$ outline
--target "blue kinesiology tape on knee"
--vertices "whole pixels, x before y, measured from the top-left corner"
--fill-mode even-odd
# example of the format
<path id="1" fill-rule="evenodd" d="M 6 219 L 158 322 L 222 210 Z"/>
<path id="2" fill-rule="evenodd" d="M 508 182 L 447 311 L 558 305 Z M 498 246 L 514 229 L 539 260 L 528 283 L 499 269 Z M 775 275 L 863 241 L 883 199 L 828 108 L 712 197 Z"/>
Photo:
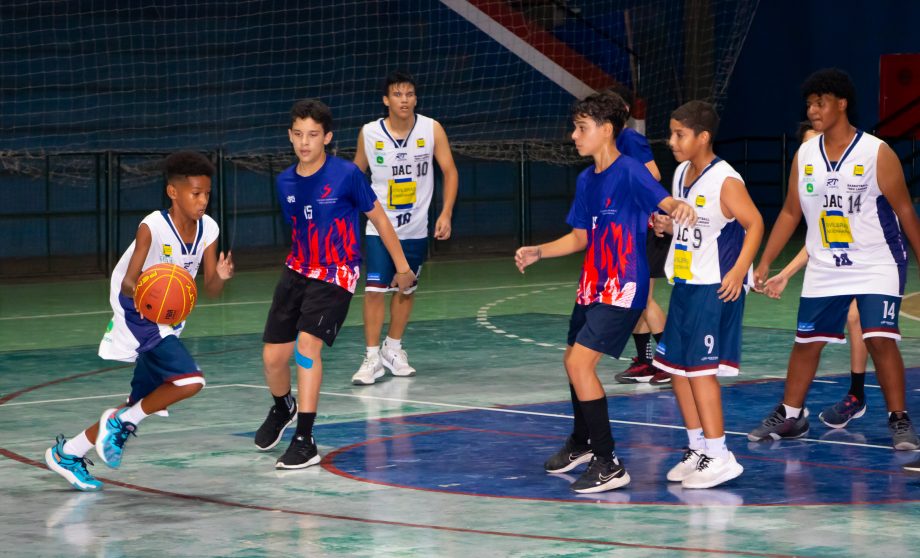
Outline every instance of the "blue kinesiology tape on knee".
<path id="1" fill-rule="evenodd" d="M 312 368 L 313 364 L 313 360 L 300 352 L 295 344 L 295 349 L 294 353 L 295 359 L 296 364 L 306 369 Z M 299 333 L 298 336 L 299 339 Z"/>

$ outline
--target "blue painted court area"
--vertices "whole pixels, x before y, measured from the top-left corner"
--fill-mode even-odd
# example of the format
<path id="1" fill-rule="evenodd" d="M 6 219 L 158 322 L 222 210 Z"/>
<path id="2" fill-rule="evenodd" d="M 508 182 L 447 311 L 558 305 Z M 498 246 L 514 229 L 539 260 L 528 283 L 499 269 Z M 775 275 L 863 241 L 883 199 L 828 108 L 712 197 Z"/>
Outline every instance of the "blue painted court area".
<path id="1" fill-rule="evenodd" d="M 821 408 L 837 400 L 846 391 L 846 377 L 831 385 L 826 377 L 813 385 L 810 396 L 811 430 L 805 439 L 751 444 L 744 435 L 781 399 L 783 383 L 778 380 L 741 383 L 723 388 L 728 443 L 746 472 L 738 479 L 711 490 L 687 490 L 665 480 L 666 471 L 680 458 L 686 437 L 672 392 L 653 388 L 608 398 L 618 453 L 633 480 L 625 489 L 598 495 L 578 495 L 568 489 L 573 475 L 547 475 L 542 468 L 543 460 L 557 450 L 570 431 L 570 405 L 567 401 L 502 408 L 465 410 L 319 426 L 316 431 L 318 444 L 339 448 L 327 454 L 322 464 L 327 470 L 355 480 L 410 489 L 490 497 L 625 504 L 761 506 L 915 502 L 920 500 L 920 478 L 901 472 L 900 465 L 917 457 L 916 452 L 896 452 L 891 447 L 881 390 L 869 387 L 867 415 L 841 430 L 829 429 L 816 418 Z M 920 409 L 920 368 L 908 370 L 908 408 Z M 866 383 L 875 383 L 873 373 Z"/>

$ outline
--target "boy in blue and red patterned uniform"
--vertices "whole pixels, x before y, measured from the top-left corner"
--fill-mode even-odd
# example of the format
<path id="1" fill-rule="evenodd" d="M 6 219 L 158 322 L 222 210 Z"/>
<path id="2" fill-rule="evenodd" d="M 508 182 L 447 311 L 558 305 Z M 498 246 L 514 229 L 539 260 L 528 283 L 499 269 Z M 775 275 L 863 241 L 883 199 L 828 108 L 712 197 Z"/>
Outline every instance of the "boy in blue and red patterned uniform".
<path id="1" fill-rule="evenodd" d="M 625 103 L 618 95 L 601 92 L 574 104 L 572 111 L 575 127 L 572 137 L 580 155 L 593 157 L 595 163 L 578 176 L 575 198 L 567 220 L 572 229 L 570 233 L 550 243 L 520 248 L 514 257 L 520 271 L 544 257 L 559 257 L 586 249 L 576 304 L 571 317 L 564 363 L 569 380 L 575 428 L 563 447 L 543 465 L 549 474 L 566 472 L 587 461 L 592 461 L 586 472 L 571 485 L 579 493 L 603 492 L 627 485 L 630 479 L 623 466 L 615 456 L 604 389 L 596 373 L 597 364 L 603 354 L 619 357 L 645 307 L 648 295 L 649 272 L 644 250 L 648 219 L 660 207 L 679 222 L 693 222 L 696 214 L 690 206 L 669 196 L 642 164 L 618 151 L 614 141 L 628 117 Z"/>
<path id="2" fill-rule="evenodd" d="M 287 451 L 276 461 L 276 469 L 300 469 L 319 463 L 320 459 L 312 434 L 322 377 L 321 351 L 323 343 L 331 346 L 345 320 L 353 292 L 358 282 L 361 259 L 358 232 L 359 212 L 364 212 L 375 226 L 398 271 L 394 281 L 401 291 L 409 289 L 415 280 L 392 227 L 365 176 L 353 163 L 325 154 L 325 147 L 332 139 L 332 116 L 329 108 L 317 99 L 296 102 L 292 109 L 289 137 L 299 161 L 278 175 L 276 183 L 283 216 L 292 226 L 292 247 L 274 295 L 263 335 L 263 359 L 266 381 L 275 402 L 255 437 L 256 446 L 263 451 L 276 447 L 288 425 L 297 420 L 296 432 Z M 298 387 L 297 401 L 292 397 L 290 359 L 293 354 L 296 362 Z"/>

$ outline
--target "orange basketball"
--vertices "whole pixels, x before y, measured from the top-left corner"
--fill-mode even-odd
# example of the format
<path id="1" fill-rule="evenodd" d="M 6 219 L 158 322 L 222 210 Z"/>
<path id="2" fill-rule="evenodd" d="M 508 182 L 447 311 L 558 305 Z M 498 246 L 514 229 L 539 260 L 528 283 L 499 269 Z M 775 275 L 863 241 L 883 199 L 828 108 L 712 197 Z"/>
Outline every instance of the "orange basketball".
<path id="1" fill-rule="evenodd" d="M 156 323 L 169 325 L 181 322 L 185 319 L 195 306 L 197 299 L 197 288 L 194 280 L 190 273 L 178 265 L 170 264 L 157 264 L 144 271 L 138 279 L 134 299 L 138 311 L 147 319 Z"/>

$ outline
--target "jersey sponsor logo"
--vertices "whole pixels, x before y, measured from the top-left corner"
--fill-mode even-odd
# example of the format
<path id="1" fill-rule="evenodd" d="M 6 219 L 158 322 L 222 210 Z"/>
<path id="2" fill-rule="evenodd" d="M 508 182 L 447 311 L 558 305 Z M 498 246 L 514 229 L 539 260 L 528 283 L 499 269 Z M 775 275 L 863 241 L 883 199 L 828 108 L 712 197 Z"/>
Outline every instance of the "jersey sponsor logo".
<path id="1" fill-rule="evenodd" d="M 812 164 L 806 164 L 804 167 L 804 172 L 806 176 L 809 176 L 813 175 L 814 168 Z"/>
<path id="2" fill-rule="evenodd" d="M 425 147 L 425 142 L 424 138 L 418 138 L 416 142 L 416 144 L 418 148 L 422 148 Z"/>
<path id="3" fill-rule="evenodd" d="M 398 152 L 395 157 L 396 161 L 401 162 L 405 162 L 407 159 L 407 153 L 405 152 Z"/>
<path id="4" fill-rule="evenodd" d="M 813 193 L 814 193 L 814 187 L 813 183 L 810 183 L 810 182 L 806 184 L 806 192 L 810 194 Z"/>
<path id="5" fill-rule="evenodd" d="M 384 157 L 381 155 L 377 155 L 375 159 L 376 163 L 379 165 L 383 165 L 384 163 Z"/>
<path id="6" fill-rule="evenodd" d="M 705 196 L 701 195 L 697 195 L 695 201 L 695 206 L 698 207 L 704 207 L 706 202 Z"/>
<path id="7" fill-rule="evenodd" d="M 296 199 L 294 195 L 288 195 L 286 199 L 287 203 L 292 204 L 296 202 Z"/>
<path id="8" fill-rule="evenodd" d="M 172 256 L 172 249 L 171 245 L 167 244 L 163 244 L 162 247 L 162 255 L 168 257 Z"/>
<path id="9" fill-rule="evenodd" d="M 375 149 L 381 150 L 384 149 L 384 142 L 382 141 L 376 141 L 375 144 Z"/>
<path id="10" fill-rule="evenodd" d="M 811 332 L 815 330 L 815 324 L 812 322 L 798 322 L 797 327 L 798 331 L 805 332 Z"/>
<path id="11" fill-rule="evenodd" d="M 611 198 L 607 198 L 605 204 L 605 208 L 609 207 L 611 203 Z"/>
<path id="12" fill-rule="evenodd" d="M 854 176 L 863 176 L 864 174 L 864 166 L 859 164 L 858 164 L 854 166 Z"/>
<path id="13" fill-rule="evenodd" d="M 323 186 L 323 192 L 321 196 L 320 195 L 320 199 L 324 199 L 327 198 L 332 191 L 330 184 L 327 184 Z"/>

